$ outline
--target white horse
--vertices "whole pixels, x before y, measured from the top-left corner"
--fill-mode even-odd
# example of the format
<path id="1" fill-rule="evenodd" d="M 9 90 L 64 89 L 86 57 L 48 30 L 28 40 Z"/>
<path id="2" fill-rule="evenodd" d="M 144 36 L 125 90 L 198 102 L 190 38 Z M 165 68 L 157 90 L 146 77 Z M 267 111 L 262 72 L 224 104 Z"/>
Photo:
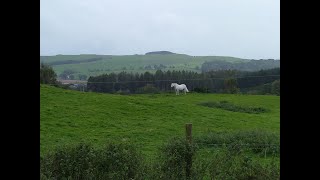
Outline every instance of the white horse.
<path id="1" fill-rule="evenodd" d="M 176 83 L 171 83 L 171 87 L 175 87 L 174 88 L 176 92 L 176 95 L 179 95 L 179 91 L 184 91 L 184 94 L 186 94 L 186 92 L 189 92 L 185 84 L 182 84 L 180 85 Z"/>

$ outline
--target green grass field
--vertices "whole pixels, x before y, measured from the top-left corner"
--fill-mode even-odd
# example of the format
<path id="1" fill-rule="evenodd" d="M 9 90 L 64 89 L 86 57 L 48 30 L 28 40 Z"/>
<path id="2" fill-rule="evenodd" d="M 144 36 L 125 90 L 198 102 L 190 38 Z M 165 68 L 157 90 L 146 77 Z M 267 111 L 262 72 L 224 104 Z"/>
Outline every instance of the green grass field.
<path id="1" fill-rule="evenodd" d="M 88 142 L 99 148 L 109 141 L 127 141 L 132 142 L 140 146 L 143 153 L 150 155 L 156 152 L 156 148 L 167 142 L 173 136 L 185 136 L 185 123 L 193 123 L 193 136 L 197 136 L 210 131 L 228 131 L 261 129 L 280 134 L 280 96 L 213 94 L 204 94 L 190 93 L 186 95 L 177 96 L 173 93 L 166 94 L 124 95 L 116 95 L 66 90 L 44 85 L 40 85 L 40 150 L 42 155 L 50 151 L 59 146 L 74 144 L 81 142 Z M 228 111 L 220 108 L 212 108 L 199 105 L 199 103 L 208 101 L 227 101 L 236 105 L 256 107 L 262 107 L 269 110 L 266 113 L 254 114 Z"/>
<path id="2" fill-rule="evenodd" d="M 153 66 L 155 65 L 160 66 L 158 65 L 162 64 L 168 67 L 161 70 L 187 70 L 200 72 L 200 69 L 196 69 L 196 67 L 202 68 L 200 66 L 206 61 L 222 60 L 230 62 L 245 62 L 250 60 L 231 57 L 217 56 L 192 56 L 181 54 L 171 54 L 165 55 L 154 54 L 150 55 L 123 55 L 119 56 L 111 55 L 68 55 L 46 56 L 41 56 L 40 58 L 41 62 L 48 63 L 52 63 L 61 61 L 72 60 L 76 60 L 81 63 L 75 64 L 68 64 L 54 65 L 52 66 L 58 76 L 65 70 L 69 69 L 75 71 L 74 75 L 77 79 L 79 74 L 83 74 L 88 76 L 94 76 L 113 72 L 118 73 L 122 71 L 143 73 L 144 71 L 154 72 L 157 70 L 151 69 L 147 70 L 143 67 L 149 65 Z M 91 62 L 83 62 L 86 60 L 92 58 L 96 58 L 101 57 L 102 59 L 97 61 Z"/>

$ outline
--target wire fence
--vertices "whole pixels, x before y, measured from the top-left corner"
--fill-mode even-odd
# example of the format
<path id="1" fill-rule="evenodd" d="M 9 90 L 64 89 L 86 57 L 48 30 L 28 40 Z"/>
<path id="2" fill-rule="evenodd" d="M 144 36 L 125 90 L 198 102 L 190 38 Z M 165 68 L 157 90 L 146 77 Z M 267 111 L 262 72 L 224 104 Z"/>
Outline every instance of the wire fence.
<path id="1" fill-rule="evenodd" d="M 198 150 L 200 150 L 202 155 L 209 154 L 225 149 L 229 151 L 238 152 L 251 152 L 256 155 L 266 158 L 267 157 L 280 157 L 280 144 L 268 143 L 243 143 L 236 141 L 229 143 L 204 143 L 195 141 L 190 144 L 191 145 Z M 134 145 L 137 149 L 150 153 L 154 155 L 160 150 L 163 149 L 168 146 L 169 142 L 168 141 L 164 141 L 160 143 L 146 142 L 142 143 L 138 140 L 137 139 L 133 141 L 128 141 L 129 143 Z M 118 140 L 118 142 L 120 141 L 122 140 Z"/>

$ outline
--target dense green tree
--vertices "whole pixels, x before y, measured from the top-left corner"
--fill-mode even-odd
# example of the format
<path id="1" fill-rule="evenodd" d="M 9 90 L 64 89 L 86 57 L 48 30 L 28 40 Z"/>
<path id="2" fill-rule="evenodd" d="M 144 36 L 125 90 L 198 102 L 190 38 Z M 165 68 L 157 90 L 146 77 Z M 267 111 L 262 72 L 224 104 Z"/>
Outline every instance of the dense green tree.
<path id="1" fill-rule="evenodd" d="M 56 79 L 57 75 L 56 74 L 52 68 L 52 67 L 46 64 L 41 63 L 40 66 L 40 83 L 43 84 L 57 84 L 57 80 Z"/>
<path id="2" fill-rule="evenodd" d="M 237 80 L 234 78 L 228 78 L 224 80 L 224 89 L 226 93 L 229 93 L 234 94 L 239 92 L 239 88 L 237 86 Z"/>
<path id="3" fill-rule="evenodd" d="M 272 83 L 271 92 L 272 94 L 276 94 L 276 95 L 280 96 L 280 80 L 281 79 L 277 80 Z"/>
<path id="4" fill-rule="evenodd" d="M 280 78 L 280 68 L 275 69 L 264 70 L 253 72 L 246 72 L 234 70 L 225 70 L 211 71 L 203 73 L 199 73 L 191 71 L 175 71 L 177 70 L 169 71 L 164 71 L 158 70 L 154 73 L 147 72 L 139 74 L 135 73 L 122 72 L 117 74 L 113 73 L 88 78 L 88 90 L 99 92 L 105 92 L 110 93 L 120 91 L 118 90 L 125 91 L 127 90 L 134 94 L 138 89 L 145 87 L 151 87 L 146 84 L 151 84 L 160 91 L 172 91 L 170 84 L 174 82 L 187 85 L 189 90 L 190 91 L 218 93 L 236 93 L 240 90 L 246 92 L 250 87 L 262 86 L 259 91 L 264 94 L 271 92 L 271 83 Z"/>

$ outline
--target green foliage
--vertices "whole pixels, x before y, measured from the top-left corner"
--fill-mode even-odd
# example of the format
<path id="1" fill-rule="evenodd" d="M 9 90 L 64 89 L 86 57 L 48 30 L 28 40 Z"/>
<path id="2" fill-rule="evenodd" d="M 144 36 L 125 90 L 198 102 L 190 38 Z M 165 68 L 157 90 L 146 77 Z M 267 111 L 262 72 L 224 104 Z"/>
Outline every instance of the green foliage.
<path id="1" fill-rule="evenodd" d="M 95 92 L 101 92 L 112 93 L 121 90 L 128 90 L 132 93 L 139 92 L 137 93 L 142 93 L 149 88 L 150 89 L 152 85 L 159 90 L 164 92 L 174 90 L 170 87 L 170 83 L 174 82 L 186 84 L 189 90 L 202 93 L 226 93 L 235 94 L 240 92 L 240 90 L 245 92 L 251 87 L 273 82 L 274 80 L 279 79 L 279 69 L 272 69 L 255 72 L 240 72 L 233 70 L 224 70 L 200 73 L 189 71 L 166 71 L 158 70 L 154 73 L 147 72 L 140 74 L 136 73 L 136 74 L 126 72 L 105 74 L 96 77 L 91 76 L 88 80 L 88 89 Z M 271 73 L 276 76 L 267 76 Z"/>
<path id="2" fill-rule="evenodd" d="M 209 101 L 205 102 L 199 103 L 199 105 L 205 106 L 213 108 L 218 108 L 226 110 L 235 112 L 239 112 L 255 114 L 263 113 L 268 112 L 268 109 L 266 109 L 262 107 L 243 106 L 236 105 L 231 103 L 227 101 L 219 101 L 221 102 L 213 101 Z"/>
<path id="3" fill-rule="evenodd" d="M 270 83 L 263 84 L 258 86 L 246 88 L 241 90 L 243 91 L 243 92 L 247 94 L 258 95 L 265 95 L 272 94 L 271 91 L 271 83 L 272 85 L 271 81 Z"/>
<path id="4" fill-rule="evenodd" d="M 139 173 L 142 173 L 141 169 L 143 165 L 142 162 L 143 161 L 142 157 L 135 147 L 131 144 L 125 143 L 109 143 L 106 147 L 99 151 L 97 159 L 97 164 L 96 166 L 99 176 L 94 176 L 100 179 L 136 179 L 139 175 Z"/>
<path id="5" fill-rule="evenodd" d="M 130 94 L 130 90 L 126 89 L 127 90 L 119 90 L 116 92 L 114 93 L 116 94 L 125 95 L 129 95 Z"/>
<path id="6" fill-rule="evenodd" d="M 69 147 L 61 147 L 51 154 L 46 155 L 48 156 L 41 157 L 40 162 L 40 171 L 41 175 L 44 179 L 48 178 L 49 179 L 62 179 L 66 178 L 71 179 L 90 179 L 94 174 L 95 162 L 96 158 L 94 150 L 89 145 L 83 144 L 74 147 L 73 146 Z"/>
<path id="7" fill-rule="evenodd" d="M 156 180 L 173 179 L 191 179 L 195 180 L 202 179 L 271 179 L 279 179 L 280 169 L 278 160 L 273 157 L 268 161 L 264 162 L 247 153 L 244 149 L 240 149 L 236 150 L 227 146 L 227 144 L 215 149 L 206 156 L 201 155 L 201 151 L 207 147 L 196 145 L 200 142 L 195 142 L 190 144 L 183 138 L 176 137 L 169 140 L 169 142 L 160 147 L 156 158 L 152 161 L 147 161 L 132 143 L 121 143 L 109 142 L 104 148 L 98 149 L 87 144 L 81 143 L 75 146 L 67 146 L 56 149 L 52 152 L 40 158 L 40 179 L 137 179 L 152 179 Z M 256 138 L 249 133 L 240 131 L 240 136 L 246 139 L 252 139 Z M 230 138 L 230 134 L 220 134 L 219 137 L 228 136 L 224 139 Z M 238 138 L 239 133 L 235 133 L 232 137 Z M 203 135 L 200 139 L 208 140 Z M 187 169 L 190 173 L 187 177 Z"/>
<path id="8" fill-rule="evenodd" d="M 273 161 L 265 165 L 260 162 L 254 160 L 250 157 L 246 155 L 241 151 L 235 152 L 229 151 L 226 147 L 221 150 L 217 152 L 214 157 L 209 160 L 209 165 L 208 170 L 209 168 L 210 179 L 236 179 L 243 180 L 252 179 L 263 180 L 267 179 L 269 180 L 280 179 L 280 166 Z"/>
<path id="9" fill-rule="evenodd" d="M 138 152 L 135 147 L 129 144 L 117 143 L 108 143 L 104 149 L 95 149 L 87 144 L 80 144 L 74 147 L 70 146 L 57 149 L 52 153 L 40 158 L 40 169 L 41 179 L 135 179 L 141 175 L 143 169 L 142 165 L 142 156 Z"/>
<path id="10" fill-rule="evenodd" d="M 272 85 L 272 89 L 271 90 L 272 94 L 276 94 L 276 95 L 280 96 L 280 80 L 277 80 L 273 82 Z"/>
<path id="11" fill-rule="evenodd" d="M 264 155 L 269 154 L 279 154 L 280 152 L 280 137 L 274 133 L 266 131 L 260 130 L 253 130 L 249 131 L 239 131 L 235 133 L 231 136 L 230 141 L 234 147 L 239 146 L 244 149 L 248 148 L 254 152 L 257 153 L 264 153 Z"/>
<path id="12" fill-rule="evenodd" d="M 232 94 L 235 94 L 239 92 L 239 88 L 237 86 L 237 80 L 234 78 L 228 78 L 224 80 L 224 92 Z"/>
<path id="13" fill-rule="evenodd" d="M 201 93 L 208 93 L 211 91 L 207 88 L 204 87 L 200 88 L 202 87 L 199 88 L 197 87 L 193 89 L 194 92 Z"/>
<path id="14" fill-rule="evenodd" d="M 155 171 L 161 179 L 186 179 L 187 177 L 186 168 L 189 168 L 191 172 L 192 160 L 197 148 L 194 144 L 189 144 L 185 139 L 179 138 L 172 138 L 169 142 L 160 148 L 160 152 L 157 161 L 157 171 Z"/>
<path id="15" fill-rule="evenodd" d="M 57 84 L 56 78 L 57 76 L 55 72 L 53 71 L 52 67 L 51 67 L 48 65 L 41 63 L 40 66 L 40 84 Z"/>
<path id="16" fill-rule="evenodd" d="M 242 151 L 247 150 L 251 151 L 251 152 L 259 154 L 263 156 L 268 155 L 274 155 L 280 153 L 280 137 L 274 133 L 259 129 L 257 130 L 244 130 L 232 132 L 212 132 L 196 137 L 195 138 L 194 142 L 199 144 L 200 147 L 204 147 L 219 148 L 224 145 L 229 148 L 230 151 L 234 151 L 236 152 L 242 150 Z"/>
<path id="17" fill-rule="evenodd" d="M 155 88 L 153 84 L 147 84 L 147 85 L 141 88 L 139 88 L 137 89 L 137 93 L 145 93 L 149 94 L 147 93 L 151 94 L 149 93 L 155 94 L 153 93 L 158 93 L 160 92 L 158 88 L 157 90 L 156 86 Z"/>
<path id="18" fill-rule="evenodd" d="M 242 91 L 248 94 L 267 94 L 265 95 L 271 94 L 280 96 L 280 79 L 278 79 L 271 82 L 256 86 L 242 89 Z"/>

